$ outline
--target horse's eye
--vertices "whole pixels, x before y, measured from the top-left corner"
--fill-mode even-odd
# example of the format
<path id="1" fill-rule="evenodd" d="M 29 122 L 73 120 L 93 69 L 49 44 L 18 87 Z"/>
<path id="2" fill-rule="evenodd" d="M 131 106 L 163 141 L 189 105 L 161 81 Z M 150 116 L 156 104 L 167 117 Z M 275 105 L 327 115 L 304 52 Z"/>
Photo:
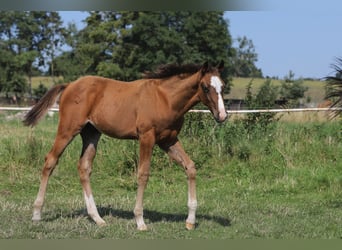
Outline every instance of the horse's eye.
<path id="1" fill-rule="evenodd" d="M 209 93 L 209 88 L 203 84 L 201 85 L 204 92 L 205 93 Z"/>

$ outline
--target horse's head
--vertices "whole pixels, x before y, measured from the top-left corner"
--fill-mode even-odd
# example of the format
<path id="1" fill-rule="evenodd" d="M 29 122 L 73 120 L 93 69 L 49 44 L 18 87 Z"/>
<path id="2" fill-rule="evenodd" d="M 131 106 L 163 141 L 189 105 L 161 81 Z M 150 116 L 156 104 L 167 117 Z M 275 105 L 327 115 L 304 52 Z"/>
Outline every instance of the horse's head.
<path id="1" fill-rule="evenodd" d="M 216 68 L 208 66 L 208 62 L 204 63 L 200 70 L 200 83 L 199 94 L 201 102 L 208 107 L 211 112 L 215 118 L 217 122 L 221 122 L 225 121 L 227 117 L 227 113 L 224 105 L 223 98 L 223 91 L 225 83 L 223 81 L 220 76 L 220 72 L 222 71 L 224 66 L 224 62 L 222 60 Z"/>

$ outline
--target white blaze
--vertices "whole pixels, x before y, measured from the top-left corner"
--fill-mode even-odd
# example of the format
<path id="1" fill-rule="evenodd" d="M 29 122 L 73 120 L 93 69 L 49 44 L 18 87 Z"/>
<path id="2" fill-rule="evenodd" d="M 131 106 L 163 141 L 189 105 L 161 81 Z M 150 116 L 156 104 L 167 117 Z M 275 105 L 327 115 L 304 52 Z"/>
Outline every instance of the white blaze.
<path id="1" fill-rule="evenodd" d="M 218 97 L 218 109 L 220 118 L 223 120 L 225 119 L 227 115 L 226 112 L 224 105 L 223 99 L 221 93 L 223 84 L 219 77 L 215 76 L 212 76 L 211 79 L 211 86 L 216 90 Z"/>

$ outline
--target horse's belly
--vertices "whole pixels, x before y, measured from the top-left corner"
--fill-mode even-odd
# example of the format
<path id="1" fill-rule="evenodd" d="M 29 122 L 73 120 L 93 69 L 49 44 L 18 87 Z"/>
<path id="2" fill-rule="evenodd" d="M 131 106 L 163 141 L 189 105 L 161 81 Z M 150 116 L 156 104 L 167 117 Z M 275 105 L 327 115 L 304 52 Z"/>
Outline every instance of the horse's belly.
<path id="1" fill-rule="evenodd" d="M 90 121 L 99 131 L 111 137 L 122 139 L 133 139 L 137 138 L 137 132 L 135 124 L 135 121 L 131 118 L 133 117 L 123 116 L 116 116 L 115 118 L 108 116 L 103 116 L 99 118 L 91 118 Z"/>

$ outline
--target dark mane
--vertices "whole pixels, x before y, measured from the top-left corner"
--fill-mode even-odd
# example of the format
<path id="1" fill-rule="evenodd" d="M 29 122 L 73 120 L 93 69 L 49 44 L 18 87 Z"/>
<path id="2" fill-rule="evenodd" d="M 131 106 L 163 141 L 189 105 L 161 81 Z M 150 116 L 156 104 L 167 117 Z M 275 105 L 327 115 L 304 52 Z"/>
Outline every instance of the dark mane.
<path id="1" fill-rule="evenodd" d="M 177 75 L 184 74 L 193 74 L 200 70 L 201 66 L 203 65 L 189 64 L 182 65 L 174 64 L 165 64 L 167 65 L 162 65 L 158 67 L 155 71 L 148 71 L 143 74 L 143 78 L 147 79 L 150 78 L 155 79 L 162 78 L 166 78 Z"/>

